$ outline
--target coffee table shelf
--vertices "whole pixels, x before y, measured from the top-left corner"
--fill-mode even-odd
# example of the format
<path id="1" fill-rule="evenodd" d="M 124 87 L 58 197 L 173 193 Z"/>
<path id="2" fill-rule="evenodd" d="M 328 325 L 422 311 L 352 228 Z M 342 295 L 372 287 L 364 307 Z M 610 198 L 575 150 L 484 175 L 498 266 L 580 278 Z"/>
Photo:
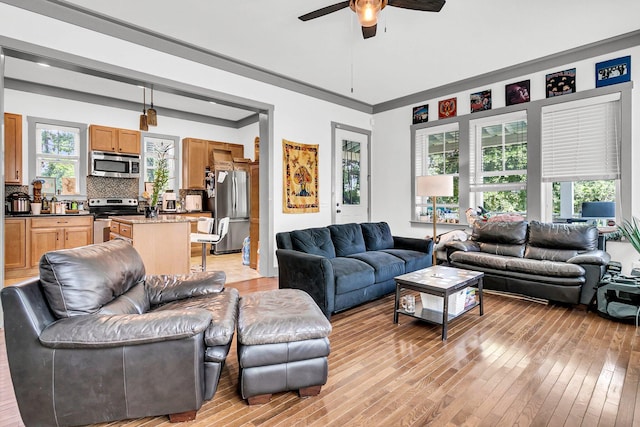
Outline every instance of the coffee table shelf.
<path id="1" fill-rule="evenodd" d="M 479 306 L 480 316 L 483 316 L 483 281 L 484 273 L 480 272 L 443 266 L 434 266 L 396 277 L 396 290 L 394 312 L 394 323 L 397 324 L 399 314 L 419 319 L 429 323 L 442 325 L 442 341 L 446 340 L 449 322 L 475 308 Z M 400 307 L 400 298 L 402 289 L 412 290 L 436 296 L 443 298 L 443 311 L 440 311 L 424 308 L 421 301 L 416 301 L 414 313 L 408 312 Z M 477 286 L 476 301 L 472 304 L 467 305 L 460 313 L 454 314 L 448 313 L 448 304 L 449 296 L 459 291 L 473 286 Z"/>

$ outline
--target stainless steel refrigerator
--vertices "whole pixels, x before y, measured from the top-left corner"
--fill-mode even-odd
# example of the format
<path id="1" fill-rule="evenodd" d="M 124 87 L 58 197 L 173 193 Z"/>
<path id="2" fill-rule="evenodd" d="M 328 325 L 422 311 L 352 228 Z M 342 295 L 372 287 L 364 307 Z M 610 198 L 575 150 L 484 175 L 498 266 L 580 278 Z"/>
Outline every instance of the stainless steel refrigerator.
<path id="1" fill-rule="evenodd" d="M 214 253 L 218 254 L 223 253 L 238 252 L 242 250 L 243 241 L 249 234 L 249 182 L 247 172 L 242 170 L 236 170 L 234 171 L 215 171 L 215 208 L 214 213 L 216 230 L 220 219 L 226 217 L 230 218 L 228 234 L 219 244 L 215 245 Z"/>

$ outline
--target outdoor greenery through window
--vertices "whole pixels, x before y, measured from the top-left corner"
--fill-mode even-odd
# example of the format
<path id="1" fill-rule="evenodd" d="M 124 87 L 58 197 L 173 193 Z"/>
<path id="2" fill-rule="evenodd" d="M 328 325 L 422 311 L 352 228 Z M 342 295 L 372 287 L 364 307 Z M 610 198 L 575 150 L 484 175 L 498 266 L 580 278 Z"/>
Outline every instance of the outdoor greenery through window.
<path id="1" fill-rule="evenodd" d="M 437 197 L 436 202 L 436 220 L 442 222 L 459 222 L 459 203 L 458 199 L 459 177 L 459 133 L 458 128 L 449 125 L 435 128 L 428 128 L 417 130 L 415 134 L 415 176 L 436 175 L 452 175 L 454 182 L 454 196 L 448 197 Z M 429 197 L 416 195 L 415 208 L 416 219 L 423 221 L 432 221 L 432 203 Z"/>
<path id="2" fill-rule="evenodd" d="M 55 178 L 55 188 L 57 193 L 63 195 L 80 195 L 80 189 L 80 142 L 80 128 L 60 126 L 50 124 L 36 123 L 35 130 L 36 177 L 48 177 Z"/>
<path id="3" fill-rule="evenodd" d="M 527 122 L 526 118 L 508 116 L 491 123 L 480 123 L 475 126 L 475 143 L 472 151 L 472 162 L 471 185 L 473 205 L 482 207 L 492 213 L 518 213 L 526 217 L 527 151 Z"/>
<path id="4" fill-rule="evenodd" d="M 154 182 L 155 173 L 158 162 L 159 153 L 166 152 L 167 165 L 169 172 L 169 178 L 166 186 L 160 190 L 160 195 L 167 190 L 174 190 L 177 194 L 178 190 L 177 186 L 178 182 L 177 178 L 178 172 L 176 167 L 177 163 L 176 155 L 177 145 L 177 137 L 160 137 L 146 134 L 143 138 L 144 162 L 143 160 L 144 167 L 143 174 L 144 178 L 143 182 Z M 202 171 L 203 175 L 204 180 L 204 171 Z"/>

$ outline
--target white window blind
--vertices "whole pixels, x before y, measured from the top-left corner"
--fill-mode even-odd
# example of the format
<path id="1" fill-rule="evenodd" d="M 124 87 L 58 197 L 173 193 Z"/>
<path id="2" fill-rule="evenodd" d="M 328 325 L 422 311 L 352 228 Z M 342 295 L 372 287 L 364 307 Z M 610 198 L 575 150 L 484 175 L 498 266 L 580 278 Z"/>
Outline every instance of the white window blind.
<path id="1" fill-rule="evenodd" d="M 620 178 L 620 107 L 619 94 L 615 94 L 543 108 L 542 113 L 542 182 L 580 181 L 585 180 L 607 180 Z"/>

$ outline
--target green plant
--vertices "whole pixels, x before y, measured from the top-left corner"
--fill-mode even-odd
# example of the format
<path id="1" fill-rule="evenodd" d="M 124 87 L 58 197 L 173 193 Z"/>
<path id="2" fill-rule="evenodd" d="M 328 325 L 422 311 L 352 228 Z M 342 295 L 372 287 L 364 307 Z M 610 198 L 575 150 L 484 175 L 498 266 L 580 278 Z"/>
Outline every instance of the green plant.
<path id="1" fill-rule="evenodd" d="M 165 191 L 169 178 L 168 160 L 167 157 L 168 152 L 171 148 L 171 146 L 162 146 L 156 149 L 157 155 L 154 173 L 152 194 L 150 195 L 146 192 L 142 195 L 149 200 L 149 206 L 153 207 L 157 206 L 160 193 Z"/>
<path id="2" fill-rule="evenodd" d="M 640 255 L 640 220 L 634 216 L 631 221 L 625 219 L 622 225 L 619 226 L 619 230 L 623 235 Z"/>

